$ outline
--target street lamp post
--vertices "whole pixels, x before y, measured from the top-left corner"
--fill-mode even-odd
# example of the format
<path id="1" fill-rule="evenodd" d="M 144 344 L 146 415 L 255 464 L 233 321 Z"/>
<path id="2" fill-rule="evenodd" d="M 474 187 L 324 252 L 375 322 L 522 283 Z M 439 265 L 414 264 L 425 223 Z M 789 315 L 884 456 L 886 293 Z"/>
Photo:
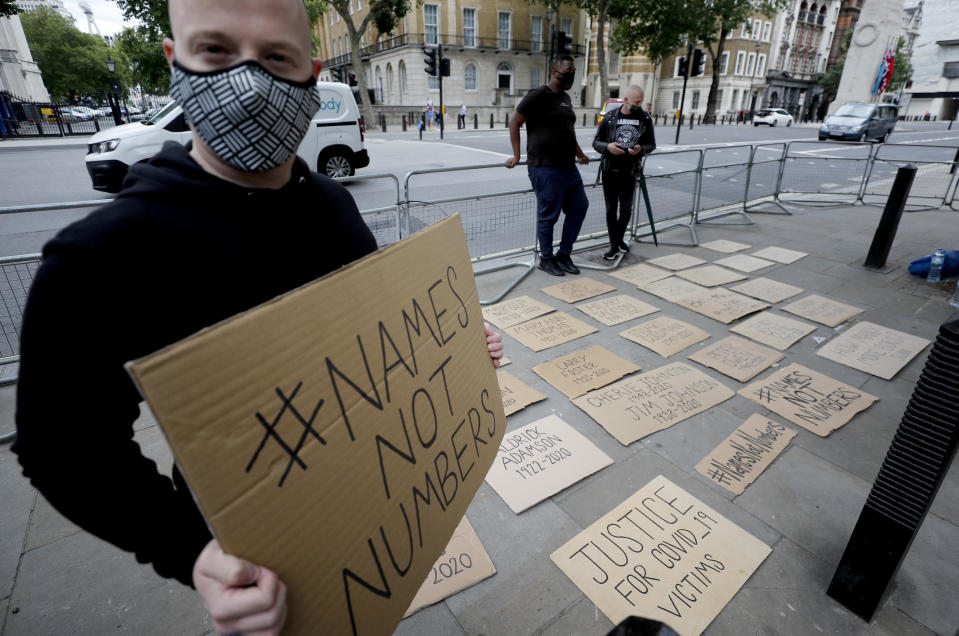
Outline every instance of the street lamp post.
<path id="1" fill-rule="evenodd" d="M 754 119 L 754 115 L 756 107 L 756 102 L 758 97 L 758 93 L 755 93 L 753 89 L 756 72 L 758 68 L 759 61 L 760 41 L 755 43 L 756 54 L 755 54 L 753 71 L 750 77 L 751 106 L 749 116 L 750 123 Z"/>
<path id="2" fill-rule="evenodd" d="M 108 94 L 108 98 L 115 125 L 119 126 L 123 123 L 122 120 L 117 96 L 120 92 L 120 88 L 119 83 L 115 75 L 116 62 L 108 56 L 106 62 L 107 68 L 111 75 L 110 86 L 110 90 Z"/>
<path id="3" fill-rule="evenodd" d="M 545 76 L 545 83 L 549 85 L 551 77 L 551 66 L 554 53 L 553 49 L 555 36 L 554 35 L 554 27 L 553 22 L 554 10 L 552 6 L 548 6 L 546 10 L 546 18 L 548 26 L 549 44 L 546 63 Z"/>

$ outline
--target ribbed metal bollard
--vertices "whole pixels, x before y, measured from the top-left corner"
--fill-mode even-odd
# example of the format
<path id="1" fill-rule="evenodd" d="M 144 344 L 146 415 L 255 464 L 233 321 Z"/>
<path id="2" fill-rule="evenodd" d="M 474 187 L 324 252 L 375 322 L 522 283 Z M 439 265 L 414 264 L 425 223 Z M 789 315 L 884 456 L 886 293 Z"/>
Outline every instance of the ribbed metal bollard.
<path id="1" fill-rule="evenodd" d="M 910 163 L 898 169 L 878 227 L 877 228 L 864 265 L 865 267 L 880 268 L 884 266 L 897 231 L 898 227 L 911 187 L 917 172 L 917 167 Z"/>
<path id="2" fill-rule="evenodd" d="M 867 621 L 871 619 L 895 575 L 933 502 L 955 454 L 959 433 L 959 313 L 955 313 L 941 328 L 925 366 L 828 589 L 827 594 Z"/>

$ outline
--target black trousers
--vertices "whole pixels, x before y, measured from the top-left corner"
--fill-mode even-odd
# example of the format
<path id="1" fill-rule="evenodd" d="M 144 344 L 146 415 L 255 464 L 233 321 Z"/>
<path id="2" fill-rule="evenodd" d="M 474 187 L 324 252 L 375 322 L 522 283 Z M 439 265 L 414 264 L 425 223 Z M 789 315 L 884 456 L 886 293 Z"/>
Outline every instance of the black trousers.
<path id="1" fill-rule="evenodd" d="M 633 202 L 636 185 L 636 176 L 629 172 L 623 172 L 603 171 L 602 180 L 606 211 L 606 220 L 609 238 L 611 247 L 618 247 L 623 240 L 627 228 L 632 215 Z"/>

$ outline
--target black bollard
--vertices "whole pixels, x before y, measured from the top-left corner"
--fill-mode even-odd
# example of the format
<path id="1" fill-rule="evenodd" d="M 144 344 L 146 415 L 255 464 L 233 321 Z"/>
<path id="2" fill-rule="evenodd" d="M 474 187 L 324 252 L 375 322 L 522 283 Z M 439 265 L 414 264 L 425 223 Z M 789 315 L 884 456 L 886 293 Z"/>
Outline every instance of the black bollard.
<path id="1" fill-rule="evenodd" d="M 490 129 L 493 129 L 494 127 L 494 117 L 493 113 L 490 113 Z"/>
<path id="2" fill-rule="evenodd" d="M 695 114 L 690 114 L 689 125 L 690 130 L 693 130 L 695 119 Z"/>
<path id="3" fill-rule="evenodd" d="M 476 113 L 474 113 L 474 129 L 478 129 L 478 114 Z"/>
<path id="4" fill-rule="evenodd" d="M 950 174 L 954 174 L 956 172 L 957 166 L 958 164 L 959 166 L 959 148 L 957 148 L 957 151 L 956 156 L 950 169 Z"/>
<path id="5" fill-rule="evenodd" d="M 505 116 L 504 121 L 505 126 L 508 130 L 509 126 L 509 122 L 510 118 L 508 112 Z"/>
<path id="6" fill-rule="evenodd" d="M 407 131 L 407 116 L 404 114 L 402 117 L 402 131 Z"/>
<path id="7" fill-rule="evenodd" d="M 884 266 L 893 242 L 903 210 L 917 170 L 915 164 L 908 164 L 899 168 L 888 198 L 879 224 L 877 228 L 864 265 L 865 267 L 880 268 Z"/>
<path id="8" fill-rule="evenodd" d="M 381 113 L 380 114 L 381 131 L 385 133 L 387 130 L 386 118 L 385 114 Z"/>
<path id="9" fill-rule="evenodd" d="M 954 397 L 959 393 L 959 315 L 955 312 L 941 327 L 917 384 L 827 591 L 828 595 L 865 620 L 870 621 L 908 552 L 909 548 L 930 508 L 954 457 L 959 439 L 959 408 Z"/>

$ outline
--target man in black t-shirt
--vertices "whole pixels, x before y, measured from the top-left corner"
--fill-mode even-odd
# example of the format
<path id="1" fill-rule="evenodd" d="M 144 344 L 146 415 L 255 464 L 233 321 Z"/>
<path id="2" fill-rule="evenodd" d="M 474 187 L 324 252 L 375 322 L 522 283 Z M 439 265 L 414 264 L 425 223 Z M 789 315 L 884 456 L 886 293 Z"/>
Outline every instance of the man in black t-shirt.
<path id="1" fill-rule="evenodd" d="M 636 183 L 642 157 L 652 152 L 656 147 L 651 116 L 642 107 L 644 92 L 639 86 L 631 86 L 628 90 L 622 107 L 607 113 L 598 127 L 592 144 L 594 149 L 602 155 L 600 168 L 602 175 L 610 249 L 602 256 L 606 260 L 613 260 L 620 251 L 629 252 L 628 246 L 623 239 L 631 217 Z"/>
<path id="2" fill-rule="evenodd" d="M 578 145 L 574 131 L 575 115 L 567 90 L 571 89 L 575 75 L 575 66 L 572 57 L 565 55 L 554 61 L 550 80 L 548 84 L 530 91 L 517 106 L 509 127 L 513 156 L 505 162 L 508 169 L 520 162 L 520 126 L 526 123 L 528 175 L 537 198 L 537 226 L 540 257 L 539 268 L 553 275 L 578 274 L 579 270 L 572 262 L 570 255 L 586 214 L 588 203 L 579 171 L 575 166 L 574 157 L 582 164 L 588 164 L 589 160 Z M 558 219 L 561 211 L 566 214 L 558 254 L 553 257 L 553 227 Z"/>

